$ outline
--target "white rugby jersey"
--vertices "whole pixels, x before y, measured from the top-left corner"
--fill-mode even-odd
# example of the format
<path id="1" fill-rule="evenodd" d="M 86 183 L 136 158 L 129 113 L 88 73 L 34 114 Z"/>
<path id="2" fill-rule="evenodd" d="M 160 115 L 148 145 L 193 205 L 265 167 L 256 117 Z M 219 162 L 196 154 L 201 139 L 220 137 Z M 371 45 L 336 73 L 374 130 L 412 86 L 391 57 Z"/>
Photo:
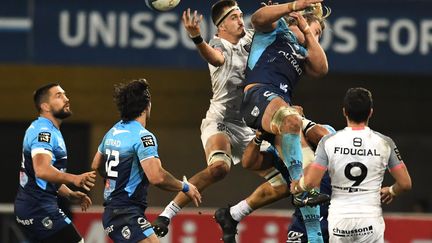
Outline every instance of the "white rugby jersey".
<path id="1" fill-rule="evenodd" d="M 335 216 L 354 217 L 374 217 L 381 216 L 382 212 L 380 198 L 380 190 L 386 169 L 392 169 L 403 164 L 398 150 L 392 139 L 377 132 L 372 130 L 368 127 L 356 128 L 347 127 L 334 134 L 325 136 L 320 142 L 316 150 L 315 162 L 327 168 L 331 177 L 332 191 L 331 200 L 329 210 L 329 215 Z"/>
<path id="2" fill-rule="evenodd" d="M 226 120 L 234 122 L 242 122 L 242 116 L 240 113 L 240 106 L 242 102 L 243 86 L 245 75 L 245 70 L 251 42 L 252 40 L 253 30 L 246 30 L 246 35 L 235 45 L 224 39 L 215 36 L 209 43 L 210 46 L 223 52 L 225 60 L 224 64 L 218 68 L 210 64 L 209 65 L 209 69 L 211 78 L 213 95 L 210 101 L 210 106 L 207 112 L 207 117 Z"/>

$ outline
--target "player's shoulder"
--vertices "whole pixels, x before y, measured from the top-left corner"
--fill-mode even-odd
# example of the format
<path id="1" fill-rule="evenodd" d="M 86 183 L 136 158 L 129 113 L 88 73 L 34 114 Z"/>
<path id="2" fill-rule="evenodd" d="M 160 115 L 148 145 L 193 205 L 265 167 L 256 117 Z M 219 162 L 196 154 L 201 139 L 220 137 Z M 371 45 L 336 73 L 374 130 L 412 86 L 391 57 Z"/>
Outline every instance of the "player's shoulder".
<path id="1" fill-rule="evenodd" d="M 116 137 L 119 139 L 125 139 L 138 138 L 144 134 L 146 134 L 150 133 L 146 128 L 142 126 L 139 122 L 135 121 L 129 121 L 125 122 L 123 121 L 119 121 L 109 130 L 108 135 L 110 137 Z"/>
<path id="2" fill-rule="evenodd" d="M 51 137 L 52 133 L 60 132 L 55 127 L 51 121 L 46 118 L 40 117 L 39 117 L 30 124 L 26 131 L 26 136 L 29 137 L 36 137 L 36 136 L 49 138 L 47 137 Z"/>
<path id="3" fill-rule="evenodd" d="M 394 145 L 394 142 L 392 138 L 379 132 L 372 129 L 370 129 L 370 132 L 384 141 L 388 144 L 392 145 L 393 143 Z"/>
<path id="4" fill-rule="evenodd" d="M 37 119 L 33 121 L 29 127 L 30 130 L 37 131 L 47 131 L 56 130 L 54 125 L 49 119 L 42 117 L 38 117 Z"/>
<path id="5" fill-rule="evenodd" d="M 325 143 L 330 140 L 333 139 L 337 138 L 336 134 L 337 135 L 339 136 L 341 134 L 340 132 L 342 131 L 335 131 L 337 132 L 333 132 L 326 135 L 321 138 L 320 142 Z"/>

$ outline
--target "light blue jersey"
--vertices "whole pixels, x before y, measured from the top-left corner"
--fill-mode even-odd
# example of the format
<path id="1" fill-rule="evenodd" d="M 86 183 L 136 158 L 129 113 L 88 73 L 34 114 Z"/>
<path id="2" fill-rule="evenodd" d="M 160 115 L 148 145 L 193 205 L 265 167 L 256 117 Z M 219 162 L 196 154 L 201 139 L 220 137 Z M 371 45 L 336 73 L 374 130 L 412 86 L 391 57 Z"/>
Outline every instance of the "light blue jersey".
<path id="1" fill-rule="evenodd" d="M 105 201 L 104 206 L 110 208 L 119 208 L 128 207 L 132 205 L 136 205 L 143 208 L 147 208 L 147 190 L 149 182 L 141 166 L 141 162 L 145 163 L 145 160 L 151 158 L 159 158 L 157 141 L 154 135 L 142 126 L 139 122 L 135 121 L 124 122 L 120 121 L 111 128 L 105 136 L 99 146 L 98 151 L 103 155 L 107 177 L 105 185 L 104 196 Z"/>
<path id="2" fill-rule="evenodd" d="M 59 209 L 57 201 L 57 191 L 61 185 L 48 182 L 40 178 L 36 177 L 33 165 L 32 155 L 43 153 L 52 155 L 51 163 L 54 167 L 61 171 L 65 172 L 67 164 L 67 150 L 61 133 L 48 118 L 40 117 L 32 123 L 26 131 L 23 143 L 23 150 L 20 174 L 20 184 L 14 206 L 14 213 L 18 224 L 20 224 L 28 235 L 38 241 L 54 234 L 68 225 L 71 224 L 71 220 Z"/>
<path id="3" fill-rule="evenodd" d="M 65 172 L 67 164 L 67 152 L 64 140 L 62 134 L 48 118 L 40 117 L 33 122 L 26 131 L 23 143 L 23 159 L 21 163 L 20 180 L 20 191 L 32 197 L 37 200 L 43 201 L 46 203 L 50 202 L 55 203 L 57 202 L 57 191 L 60 185 L 51 183 L 35 176 L 35 172 L 33 166 L 32 154 L 43 153 L 47 153 L 52 155 L 51 164 L 59 170 Z"/>

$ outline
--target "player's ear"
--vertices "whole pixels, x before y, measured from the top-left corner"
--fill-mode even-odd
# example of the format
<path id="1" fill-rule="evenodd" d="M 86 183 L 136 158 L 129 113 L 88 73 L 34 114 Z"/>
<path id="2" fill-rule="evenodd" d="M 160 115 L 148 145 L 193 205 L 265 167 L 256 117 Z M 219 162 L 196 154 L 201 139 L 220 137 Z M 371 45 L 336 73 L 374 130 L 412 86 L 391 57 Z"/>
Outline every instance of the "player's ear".
<path id="1" fill-rule="evenodd" d="M 373 108 L 371 108 L 369 114 L 368 118 L 370 118 L 372 116 L 373 112 Z"/>
<path id="2" fill-rule="evenodd" d="M 41 110 L 41 111 L 48 112 L 50 111 L 50 107 L 48 103 L 44 102 L 43 103 L 42 102 L 40 106 Z"/>

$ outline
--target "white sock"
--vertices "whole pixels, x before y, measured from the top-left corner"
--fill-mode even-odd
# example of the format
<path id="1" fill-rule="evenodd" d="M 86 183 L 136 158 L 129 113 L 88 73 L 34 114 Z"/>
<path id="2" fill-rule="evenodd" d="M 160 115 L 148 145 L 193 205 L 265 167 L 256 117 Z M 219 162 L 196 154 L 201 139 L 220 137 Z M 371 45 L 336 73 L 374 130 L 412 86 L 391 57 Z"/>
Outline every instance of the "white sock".
<path id="1" fill-rule="evenodd" d="M 233 219 L 239 222 L 246 216 L 250 214 L 253 210 L 248 204 L 246 201 L 247 200 L 242 200 L 236 205 L 230 208 L 230 213 Z"/>
<path id="2" fill-rule="evenodd" d="M 166 217 L 170 219 L 176 215 L 181 209 L 181 207 L 177 205 L 174 201 L 171 201 L 166 207 L 164 210 L 160 215 Z"/>

